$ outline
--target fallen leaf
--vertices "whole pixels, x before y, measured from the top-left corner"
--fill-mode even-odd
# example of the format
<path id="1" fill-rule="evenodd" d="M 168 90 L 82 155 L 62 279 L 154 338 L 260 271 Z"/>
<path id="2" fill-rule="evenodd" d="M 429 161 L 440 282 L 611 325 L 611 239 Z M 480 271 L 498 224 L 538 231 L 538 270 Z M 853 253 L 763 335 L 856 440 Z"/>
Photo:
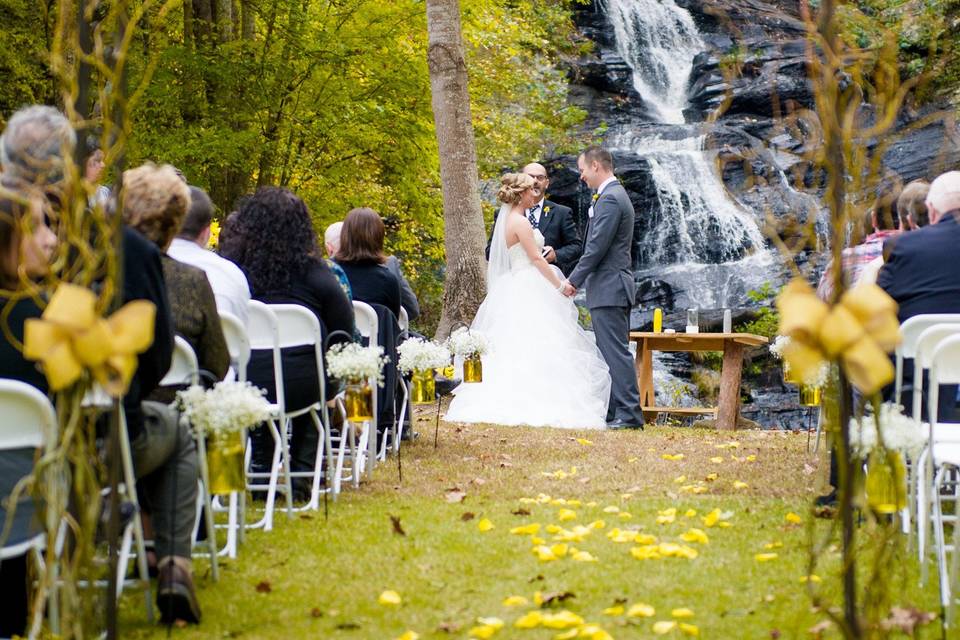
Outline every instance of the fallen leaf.
<path id="1" fill-rule="evenodd" d="M 495 526 L 488 518 L 482 518 L 478 523 L 478 527 L 479 531 L 484 532 L 490 531 Z"/>
<path id="2" fill-rule="evenodd" d="M 516 535 L 534 535 L 538 533 L 541 527 L 540 523 L 532 523 L 530 524 L 521 526 L 510 529 L 510 533 Z"/>
<path id="3" fill-rule="evenodd" d="M 465 512 L 460 516 L 461 521 L 465 521 L 463 522 L 469 521 L 475 518 L 475 514 L 471 512 Z"/>
<path id="4" fill-rule="evenodd" d="M 699 637 L 699 629 L 696 625 L 680 622 L 679 627 L 680 631 L 685 635 L 693 637 Z"/>
<path id="5" fill-rule="evenodd" d="M 678 461 L 683 460 L 685 456 L 681 453 L 682 454 L 662 454 L 661 457 L 663 460 L 672 461 Z"/>
<path id="6" fill-rule="evenodd" d="M 388 514 L 391 521 L 393 533 L 402 536 L 406 536 L 406 533 L 403 528 L 401 524 L 400 518 L 392 515 Z"/>
<path id="7" fill-rule="evenodd" d="M 740 481 L 734 481 L 733 485 L 732 485 L 734 489 L 744 489 L 748 488 L 749 485 L 747 483 Z"/>
<path id="8" fill-rule="evenodd" d="M 896 606 L 891 608 L 890 615 L 879 623 L 884 630 L 898 630 L 913 637 L 916 627 L 925 625 L 936 619 L 936 614 L 931 612 L 922 611 L 912 607 L 905 608 Z"/>
<path id="9" fill-rule="evenodd" d="M 402 600 L 401 596 L 396 591 L 390 590 L 384 590 L 378 598 L 378 603 L 382 605 L 393 606 L 397 606 L 401 604 Z"/>
<path id="10" fill-rule="evenodd" d="M 638 603 L 629 607 L 626 613 L 627 617 L 641 617 L 645 618 L 652 617 L 656 614 L 654 607 L 648 604 L 642 603 Z"/>
<path id="11" fill-rule="evenodd" d="M 322 610 L 317 607 L 315 607 L 311 609 L 310 613 L 311 617 L 315 618 L 319 618 L 323 617 L 324 614 L 323 614 Z"/>
<path id="12" fill-rule="evenodd" d="M 408 630 L 396 638 L 395 640 L 417 640 L 421 637 L 416 631 Z"/>
<path id="13" fill-rule="evenodd" d="M 582 445 L 587 446 L 593 445 L 593 442 L 587 439 L 583 438 L 578 438 L 577 437 L 576 442 Z"/>
<path id="14" fill-rule="evenodd" d="M 802 524 L 802 518 L 797 514 L 790 511 L 785 517 L 786 522 L 793 524 Z"/>
<path id="15" fill-rule="evenodd" d="M 723 462 L 723 458 L 720 456 L 715 456 L 717 457 L 712 457 L 708 460 L 712 463 L 718 464 Z"/>
<path id="16" fill-rule="evenodd" d="M 676 628 L 677 628 L 677 621 L 659 621 L 654 624 L 652 628 L 653 632 L 658 635 L 663 635 L 670 632 Z"/>
<path id="17" fill-rule="evenodd" d="M 766 562 L 771 561 L 779 557 L 777 553 L 759 553 L 755 555 L 755 560 L 758 562 Z"/>
<path id="18" fill-rule="evenodd" d="M 528 599 L 522 596 L 514 595 L 515 596 L 510 596 L 504 599 L 502 603 L 504 607 L 509 607 L 526 606 L 528 603 Z"/>
<path id="19" fill-rule="evenodd" d="M 770 630 L 770 636 L 771 640 L 779 640 L 779 637 L 780 639 L 782 634 L 781 634 L 780 630 L 775 628 Z"/>
<path id="20" fill-rule="evenodd" d="M 523 508 L 518 508 L 517 510 L 511 511 L 511 514 L 517 516 L 527 516 L 531 514 L 532 513 L 528 510 Z"/>
<path id="21" fill-rule="evenodd" d="M 258 593 L 269 593 L 273 590 L 270 582 L 265 580 L 258 583 L 255 588 Z"/>
<path id="22" fill-rule="evenodd" d="M 437 627 L 437 631 L 444 632 L 449 634 L 456 633 L 463 625 L 454 622 L 446 621 L 441 623 Z"/>
<path id="23" fill-rule="evenodd" d="M 576 597 L 574 593 L 569 591 L 555 591 L 551 592 L 545 592 L 540 595 L 540 602 L 538 603 L 542 608 L 554 605 Z"/>
<path id="24" fill-rule="evenodd" d="M 445 498 L 446 502 L 451 503 L 461 503 L 465 498 L 467 494 L 458 488 L 450 488 L 445 493 Z"/>
<path id="25" fill-rule="evenodd" d="M 602 615 L 617 616 L 621 615 L 626 611 L 623 605 L 619 604 L 612 607 L 607 608 L 602 611 Z"/>

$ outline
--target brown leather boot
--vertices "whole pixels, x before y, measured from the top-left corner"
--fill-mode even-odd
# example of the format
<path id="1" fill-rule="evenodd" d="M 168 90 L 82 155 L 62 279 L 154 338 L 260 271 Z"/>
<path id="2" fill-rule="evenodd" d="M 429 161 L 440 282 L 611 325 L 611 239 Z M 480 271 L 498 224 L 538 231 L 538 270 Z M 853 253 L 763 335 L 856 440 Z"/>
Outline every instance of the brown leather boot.
<path id="1" fill-rule="evenodd" d="M 178 620 L 182 620 L 188 623 L 199 624 L 201 617 L 201 612 L 190 573 L 185 569 L 174 562 L 166 562 L 160 567 L 158 580 L 157 604 L 161 614 L 161 622 L 165 624 L 171 624 Z"/>

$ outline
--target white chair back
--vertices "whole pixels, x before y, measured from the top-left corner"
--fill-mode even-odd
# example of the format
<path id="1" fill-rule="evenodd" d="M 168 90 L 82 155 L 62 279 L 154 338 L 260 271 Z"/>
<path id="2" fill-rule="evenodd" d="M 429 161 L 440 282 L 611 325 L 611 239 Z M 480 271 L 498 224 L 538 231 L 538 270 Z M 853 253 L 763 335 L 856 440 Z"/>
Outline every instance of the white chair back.
<path id="1" fill-rule="evenodd" d="M 378 339 L 379 332 L 378 319 L 376 312 L 371 305 L 358 301 L 353 301 L 356 328 L 362 336 L 368 338 L 371 344 L 376 344 Z"/>
<path id="2" fill-rule="evenodd" d="M 232 365 L 237 375 L 237 380 L 242 382 L 247 380 L 247 369 L 250 358 L 250 341 L 246 329 L 241 321 L 235 316 L 229 313 L 220 312 L 222 330 L 226 341 Z"/>
<path id="3" fill-rule="evenodd" d="M 960 335 L 960 324 L 935 324 L 924 329 L 917 338 L 914 348 L 914 373 L 912 407 L 912 414 L 915 420 L 919 422 L 921 418 L 921 405 L 923 389 L 923 372 L 929 367 L 933 354 L 940 342 L 951 336 Z"/>
<path id="4" fill-rule="evenodd" d="M 928 328 L 936 324 L 953 323 L 960 323 L 960 314 L 922 314 L 909 318 L 900 325 L 901 341 L 895 352 L 896 375 L 895 380 L 895 402 L 899 402 L 903 383 L 903 363 L 904 359 L 916 357 L 916 346 L 919 336 Z"/>
<path id="5" fill-rule="evenodd" d="M 939 393 L 939 386 L 946 384 L 960 384 L 960 334 L 944 339 L 935 347 L 929 362 L 929 373 L 930 387 L 928 394 L 928 408 L 931 426 L 936 425 L 939 421 L 938 409 Z"/>
<path id="6" fill-rule="evenodd" d="M 159 386 L 199 385 L 199 366 L 197 357 L 189 343 L 180 336 L 175 336 L 175 342 L 171 364 L 169 370 L 161 381 Z"/>
<path id="7" fill-rule="evenodd" d="M 309 309 L 301 305 L 291 304 L 271 304 L 270 309 L 277 319 L 279 334 L 279 346 L 283 348 L 310 345 L 314 346 L 319 381 L 320 395 L 320 404 L 323 405 L 326 401 L 324 373 L 323 342 L 320 323 L 316 315 Z"/>
<path id="8" fill-rule="evenodd" d="M 401 307 L 400 311 L 400 315 L 398 319 L 398 324 L 402 337 L 405 337 L 409 335 L 409 316 L 405 308 Z"/>
<path id="9" fill-rule="evenodd" d="M 279 321 L 269 305 L 252 299 L 248 304 L 248 321 L 247 334 L 250 348 L 254 350 L 271 350 L 273 354 L 273 364 L 276 404 L 281 414 L 285 411 L 281 353 L 280 352 Z"/>
<path id="10" fill-rule="evenodd" d="M 54 439 L 57 429 L 56 415 L 48 397 L 31 385 L 18 380 L 0 379 L 0 413 L 3 417 L 3 426 L 0 430 L 0 450 L 43 447 L 45 443 Z"/>

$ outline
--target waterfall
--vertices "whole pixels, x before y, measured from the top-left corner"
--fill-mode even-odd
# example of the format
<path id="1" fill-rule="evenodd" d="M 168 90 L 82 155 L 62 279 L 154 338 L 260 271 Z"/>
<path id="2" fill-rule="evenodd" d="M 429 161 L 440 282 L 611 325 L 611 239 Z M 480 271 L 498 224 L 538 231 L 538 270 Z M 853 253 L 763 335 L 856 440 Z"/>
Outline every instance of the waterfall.
<path id="1" fill-rule="evenodd" d="M 656 126 L 644 126 L 638 135 L 636 127 L 612 131 L 607 141 L 613 149 L 634 153 L 645 161 L 655 196 L 644 209 L 637 208 L 645 231 L 640 250 L 638 276 L 669 283 L 685 306 L 726 307 L 745 303 L 745 292 L 769 279 L 772 260 L 755 216 L 729 196 L 715 167 L 715 154 L 704 150 L 705 137 L 700 127 L 683 127 L 688 85 L 694 58 L 705 46 L 689 13 L 670 0 L 600 0 L 615 37 L 617 51 L 631 69 L 633 84 L 661 131 L 671 130 L 669 138 L 658 134 Z"/>

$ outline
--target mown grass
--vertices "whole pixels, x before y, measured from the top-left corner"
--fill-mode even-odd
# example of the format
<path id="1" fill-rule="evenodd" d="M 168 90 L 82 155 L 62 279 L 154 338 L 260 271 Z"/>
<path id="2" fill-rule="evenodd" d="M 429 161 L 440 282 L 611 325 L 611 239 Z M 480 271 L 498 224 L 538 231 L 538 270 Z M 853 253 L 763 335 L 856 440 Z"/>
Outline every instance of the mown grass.
<path id="1" fill-rule="evenodd" d="M 830 524 L 810 516 L 810 505 L 821 484 L 817 461 L 806 453 L 806 435 L 777 432 L 740 432 L 729 434 L 683 428 L 656 427 L 641 432 L 585 432 L 441 424 L 439 448 L 433 448 L 432 420 L 423 416 L 417 427 L 423 436 L 403 450 L 403 481 L 399 482 L 396 458 L 379 467 L 372 482 L 342 494 L 325 522 L 322 511 L 287 520 L 282 514 L 273 533 L 251 532 L 237 560 L 225 563 L 218 585 L 204 577 L 204 564 L 196 563 L 204 621 L 199 627 L 171 630 L 173 635 L 194 638 L 347 638 L 392 639 L 411 629 L 424 638 L 466 638 L 479 617 L 499 617 L 506 623 L 494 638 L 552 639 L 560 630 L 513 628 L 513 622 L 536 605 L 509 609 L 502 604 L 505 597 L 519 594 L 532 601 L 535 591 L 573 594 L 559 606 L 603 626 L 613 638 L 651 638 L 654 621 L 671 619 L 671 609 L 690 608 L 701 638 L 809 638 L 808 629 L 826 618 L 823 608 L 838 605 L 838 550 L 828 545 L 817 570 L 819 609 L 800 578 L 807 575 L 811 540 L 825 535 Z M 569 557 L 543 563 L 532 554 L 530 536 L 510 535 L 509 529 L 534 522 L 571 527 L 603 519 L 606 525 L 572 546 L 596 556 L 597 562 L 576 562 Z M 672 542 L 693 526 L 710 536 L 695 559 L 636 560 L 630 554 L 631 543 L 613 543 L 606 535 L 613 527 L 637 529 Z M 935 611 L 935 580 L 920 591 L 915 564 L 905 555 L 890 569 L 893 603 Z M 138 597 L 124 598 L 123 638 L 163 637 L 168 630 L 144 623 Z M 640 602 L 654 606 L 657 615 L 649 619 L 602 614 L 609 607 Z M 706 527 L 700 518 L 715 508 L 730 513 L 728 528 Z M 404 599 L 399 607 L 378 605 L 378 595 L 389 588 Z M 540 494 L 580 502 L 579 506 L 528 502 Z M 677 507 L 675 523 L 657 525 L 657 511 Z M 576 520 L 558 522 L 561 507 L 576 511 Z M 466 494 L 462 502 L 450 502 L 446 493 L 454 488 Z M 629 520 L 602 510 L 611 505 L 630 513 Z M 863 526 L 861 537 L 870 553 L 870 525 Z M 489 518 L 495 528 L 481 533 L 477 522 Z M 784 520 L 790 511 L 802 516 L 801 525 Z M 775 560 L 756 561 L 757 553 L 777 553 Z M 390 516 L 397 518 L 405 536 L 395 532 Z M 681 460 L 664 460 L 662 454 L 683 455 Z M 550 533 L 538 533 L 552 545 Z M 677 629 L 664 637 L 682 637 Z"/>

